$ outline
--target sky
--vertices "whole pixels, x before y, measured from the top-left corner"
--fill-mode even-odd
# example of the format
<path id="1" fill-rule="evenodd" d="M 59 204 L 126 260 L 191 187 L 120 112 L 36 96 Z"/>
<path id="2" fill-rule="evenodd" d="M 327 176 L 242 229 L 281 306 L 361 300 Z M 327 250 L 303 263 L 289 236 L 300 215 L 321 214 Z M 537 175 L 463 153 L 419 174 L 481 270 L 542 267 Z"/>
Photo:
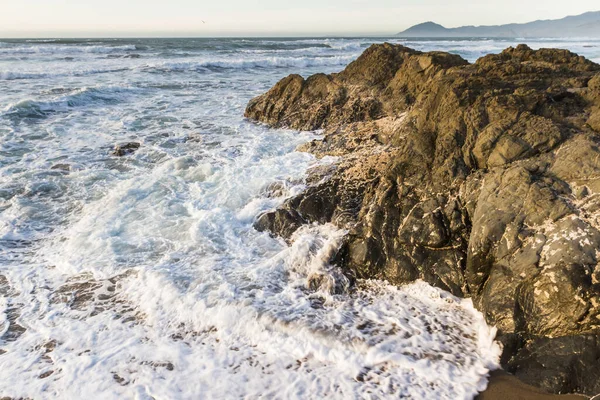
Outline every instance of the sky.
<path id="1" fill-rule="evenodd" d="M 420 22 L 434 21 L 448 27 L 526 22 L 539 19 L 554 19 L 600 9 L 599 0 L 486 0 L 482 1 L 446 0 L 209 0 L 0 0 L 0 37 L 67 37 L 188 36 L 246 36 L 385 35 L 394 34 Z"/>

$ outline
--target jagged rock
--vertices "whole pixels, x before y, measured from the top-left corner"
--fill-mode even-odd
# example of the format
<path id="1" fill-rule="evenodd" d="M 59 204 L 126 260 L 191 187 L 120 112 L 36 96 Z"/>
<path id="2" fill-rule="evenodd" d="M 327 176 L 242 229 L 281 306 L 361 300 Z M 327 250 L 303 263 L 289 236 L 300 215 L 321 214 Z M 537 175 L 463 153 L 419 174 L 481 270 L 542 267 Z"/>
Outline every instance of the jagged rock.
<path id="1" fill-rule="evenodd" d="M 583 380 L 596 375 L 599 357 L 579 357 L 578 352 L 600 333 L 600 92 L 600 66 L 566 50 L 543 49 L 535 51 L 523 45 L 469 63 L 458 56 L 439 52 L 423 53 L 398 45 L 373 45 L 340 74 L 318 74 L 305 79 L 298 75 L 289 76 L 249 103 L 245 116 L 278 127 L 325 130 L 324 138 L 299 147 L 320 157 L 329 155 L 341 157 L 328 174 L 314 174 L 305 192 L 286 201 L 278 210 L 259 216 L 256 227 L 289 238 L 302 224 L 331 222 L 349 231 L 336 262 L 350 277 L 387 279 L 396 285 L 421 279 L 458 295 L 471 297 L 490 323 L 496 325 L 506 346 L 503 364 L 531 383 L 556 392 L 565 390 L 591 394 L 598 388 Z M 561 343 L 561 361 L 553 366 L 544 361 L 552 354 L 537 350 L 536 343 Z M 573 362 L 581 363 L 591 372 L 571 373 Z M 567 379 L 564 386 L 555 383 Z"/>
<path id="2" fill-rule="evenodd" d="M 136 142 L 128 142 L 126 143 L 118 144 L 116 145 L 111 153 L 112 155 L 120 157 L 128 155 L 133 153 L 140 148 L 141 144 Z"/>

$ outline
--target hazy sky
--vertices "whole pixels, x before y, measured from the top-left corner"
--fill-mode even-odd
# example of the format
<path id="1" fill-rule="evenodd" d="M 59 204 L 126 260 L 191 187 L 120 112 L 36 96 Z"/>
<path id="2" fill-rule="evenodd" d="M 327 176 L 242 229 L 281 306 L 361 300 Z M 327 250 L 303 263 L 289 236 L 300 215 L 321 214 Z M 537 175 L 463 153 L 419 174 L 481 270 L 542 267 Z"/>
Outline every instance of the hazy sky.
<path id="1" fill-rule="evenodd" d="M 83 36 L 161 36 L 194 36 L 346 34 L 393 34 L 417 23 L 432 20 L 448 27 L 464 25 L 499 24 L 513 22 L 526 22 L 537 19 L 552 19 L 600 9 L 600 2 L 596 0 L 488 0 L 481 1 L 451 0 L 299 0 L 295 1 L 275 0 L 30 0 L 0 0 L 0 37 Z"/>

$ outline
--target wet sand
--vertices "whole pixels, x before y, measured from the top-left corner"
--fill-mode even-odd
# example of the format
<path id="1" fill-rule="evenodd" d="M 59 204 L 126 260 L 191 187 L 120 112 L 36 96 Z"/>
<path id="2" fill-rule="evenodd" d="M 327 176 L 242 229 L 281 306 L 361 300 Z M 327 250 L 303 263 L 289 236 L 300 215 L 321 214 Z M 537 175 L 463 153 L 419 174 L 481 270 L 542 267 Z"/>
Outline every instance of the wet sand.
<path id="1" fill-rule="evenodd" d="M 534 387 L 525 384 L 513 376 L 503 371 L 495 371 L 491 373 L 488 388 L 477 397 L 477 400 L 575 400 L 590 399 L 590 396 L 578 395 L 560 395 L 548 394 Z"/>

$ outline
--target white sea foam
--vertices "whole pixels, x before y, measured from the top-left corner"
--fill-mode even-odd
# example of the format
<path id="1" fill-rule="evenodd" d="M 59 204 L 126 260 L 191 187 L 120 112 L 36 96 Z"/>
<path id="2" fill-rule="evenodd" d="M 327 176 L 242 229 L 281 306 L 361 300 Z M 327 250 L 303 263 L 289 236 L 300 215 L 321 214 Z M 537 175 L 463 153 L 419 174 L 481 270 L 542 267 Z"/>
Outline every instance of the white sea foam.
<path id="1" fill-rule="evenodd" d="M 303 53 L 296 56 L 270 56 L 241 58 L 235 57 L 218 57 L 189 59 L 185 58 L 175 61 L 167 61 L 144 63 L 139 60 L 131 60 L 127 63 L 122 62 L 111 67 L 104 66 L 99 68 L 80 67 L 76 65 L 69 68 L 49 71 L 48 69 L 30 71 L 24 70 L 0 70 L 0 80 L 26 80 L 50 78 L 75 77 L 83 77 L 91 75 L 116 73 L 120 72 L 135 71 L 156 73 L 179 72 L 193 71 L 198 72 L 210 72 L 211 70 L 246 69 L 290 68 L 339 67 L 344 66 L 354 59 L 357 55 L 329 56 L 317 56 Z"/>
<path id="2" fill-rule="evenodd" d="M 128 175 L 93 195 L 72 217 L 72 222 L 40 248 L 37 268 L 5 270 L 12 289 L 21 294 L 10 298 L 27 329 L 16 341 L 3 344 L 10 357 L 0 358 L 0 388 L 12 381 L 8 395 L 36 397 L 125 397 L 236 398 L 240 397 L 301 398 L 395 398 L 400 395 L 416 398 L 432 393 L 448 398 L 469 398 L 485 387 L 487 370 L 495 367 L 498 351 L 492 332 L 468 301 L 461 301 L 422 282 L 400 289 L 378 282 L 363 282 L 361 290 L 334 296 L 329 289 L 345 278 L 328 261 L 345 233 L 329 225 L 304 227 L 295 235 L 292 247 L 251 229 L 255 215 L 280 203 L 284 198 L 259 197 L 263 187 L 274 179 L 289 178 L 295 182 L 314 160 L 307 155 L 288 151 L 311 136 L 247 126 L 244 136 L 223 138 L 222 150 L 241 145 L 239 154 L 215 150 L 176 157 L 162 162 L 148 175 Z M 92 189 L 100 171 L 80 171 L 71 177 Z M 317 276 L 322 284 L 316 292 L 309 289 L 309 280 Z M 134 155 L 141 160 L 158 149 L 147 148 Z"/>
<path id="3" fill-rule="evenodd" d="M 3 296 L 1 297 L 0 298 L 0 337 L 4 336 L 5 334 L 8 330 L 10 324 L 8 320 L 7 311 L 7 299 Z"/>
<path id="4" fill-rule="evenodd" d="M 86 53 L 99 54 L 106 54 L 110 53 L 132 51 L 136 50 L 136 46 L 134 45 L 113 46 L 97 45 L 63 45 L 59 46 L 55 45 L 48 45 L 44 44 L 42 45 L 14 46 L 6 46 L 0 47 L 0 54 L 49 54 L 53 55 Z"/>
<path id="5" fill-rule="evenodd" d="M 37 319 L 36 332 L 26 332 L 19 340 L 19 346 L 8 346 L 12 362 L 0 361 L 5 377 L 21 377 L 7 394 L 36 397 L 147 397 L 214 398 L 263 397 L 289 399 L 316 398 L 437 398 L 469 399 L 486 386 L 486 371 L 496 367 L 499 349 L 493 340 L 494 332 L 466 299 L 462 301 L 420 282 L 399 289 L 380 282 L 362 282 L 360 291 L 342 296 L 326 297 L 306 291 L 307 272 L 327 269 L 327 250 L 334 247 L 341 234 L 330 226 L 304 228 L 291 248 L 271 249 L 269 258 L 257 265 L 229 261 L 225 266 L 210 258 L 197 267 L 195 278 L 183 285 L 168 269 L 135 269 L 128 276 L 117 278 L 117 283 L 98 283 L 90 293 L 93 300 L 83 305 L 53 304 L 53 296 L 41 288 L 21 311 L 25 317 Z M 37 286 L 32 277 L 19 284 Z M 91 277 L 83 275 L 79 282 L 90 282 Z M 48 378 L 37 379 L 52 372 Z"/>
<path id="6" fill-rule="evenodd" d="M 290 67 L 302 68 L 322 66 L 342 66 L 347 64 L 355 57 L 351 56 L 339 56 L 323 57 L 306 56 L 302 57 L 267 57 L 239 59 L 237 58 L 224 58 L 206 59 L 194 61 L 166 62 L 155 64 L 149 64 L 142 68 L 146 70 L 161 72 L 176 71 L 189 71 L 209 69 L 213 68 L 228 69 L 278 68 L 292 68 Z"/>
<path id="7" fill-rule="evenodd" d="M 32 79 L 48 77 L 53 76 L 53 74 L 47 73 L 26 72 L 14 71 L 0 71 L 0 80 L 9 80 L 28 79 Z M 60 74 L 58 75 L 55 74 L 54 76 L 60 76 Z"/>
<path id="8" fill-rule="evenodd" d="M 112 73 L 130 70 L 130 68 L 124 67 L 114 67 L 112 68 L 88 68 L 64 70 L 55 71 L 49 72 L 46 68 L 43 72 L 41 71 L 0 70 L 0 80 L 26 80 L 33 79 L 56 78 L 75 76 L 82 76 Z"/>
<path id="9" fill-rule="evenodd" d="M 59 96 L 46 100 L 31 100 L 33 99 L 22 100 L 14 104 L 10 104 L 0 113 L 0 117 L 5 116 L 10 116 L 22 118 L 37 118 L 46 116 L 51 113 L 60 112 L 65 112 L 72 108 L 97 104 L 108 104 L 122 101 L 124 96 L 133 92 L 142 90 L 130 87 L 106 86 L 108 87 L 89 87 L 73 90 L 67 95 Z"/>
<path id="10" fill-rule="evenodd" d="M 330 225 L 306 226 L 297 232 L 292 245 L 251 228 L 259 213 L 273 208 L 302 189 L 305 170 L 317 163 L 332 163 L 293 151 L 296 146 L 316 137 L 313 133 L 272 130 L 242 120 L 245 104 L 289 73 L 337 72 L 374 39 L 331 39 L 286 40 L 231 39 L 114 41 L 87 43 L 1 43 L 0 65 L 0 281 L 0 397 L 49 398 L 225 398 L 411 398 L 470 399 L 486 385 L 487 371 L 497 367 L 499 352 L 493 331 L 468 300 L 461 300 L 421 282 L 397 288 L 383 282 L 363 281 L 350 290 L 341 271 L 328 262 L 346 233 Z M 442 49 L 457 52 L 470 60 L 513 43 L 489 40 L 404 42 L 424 50 Z M 109 155 L 114 143 L 136 141 L 142 145 L 134 154 L 119 158 Z M 593 41 L 561 43 L 595 60 L 599 55 Z M 145 51 L 141 59 L 113 59 L 104 55 L 132 52 Z M 264 189 L 275 181 L 285 188 L 273 198 Z M 548 47 L 542 40 L 530 45 Z"/>

